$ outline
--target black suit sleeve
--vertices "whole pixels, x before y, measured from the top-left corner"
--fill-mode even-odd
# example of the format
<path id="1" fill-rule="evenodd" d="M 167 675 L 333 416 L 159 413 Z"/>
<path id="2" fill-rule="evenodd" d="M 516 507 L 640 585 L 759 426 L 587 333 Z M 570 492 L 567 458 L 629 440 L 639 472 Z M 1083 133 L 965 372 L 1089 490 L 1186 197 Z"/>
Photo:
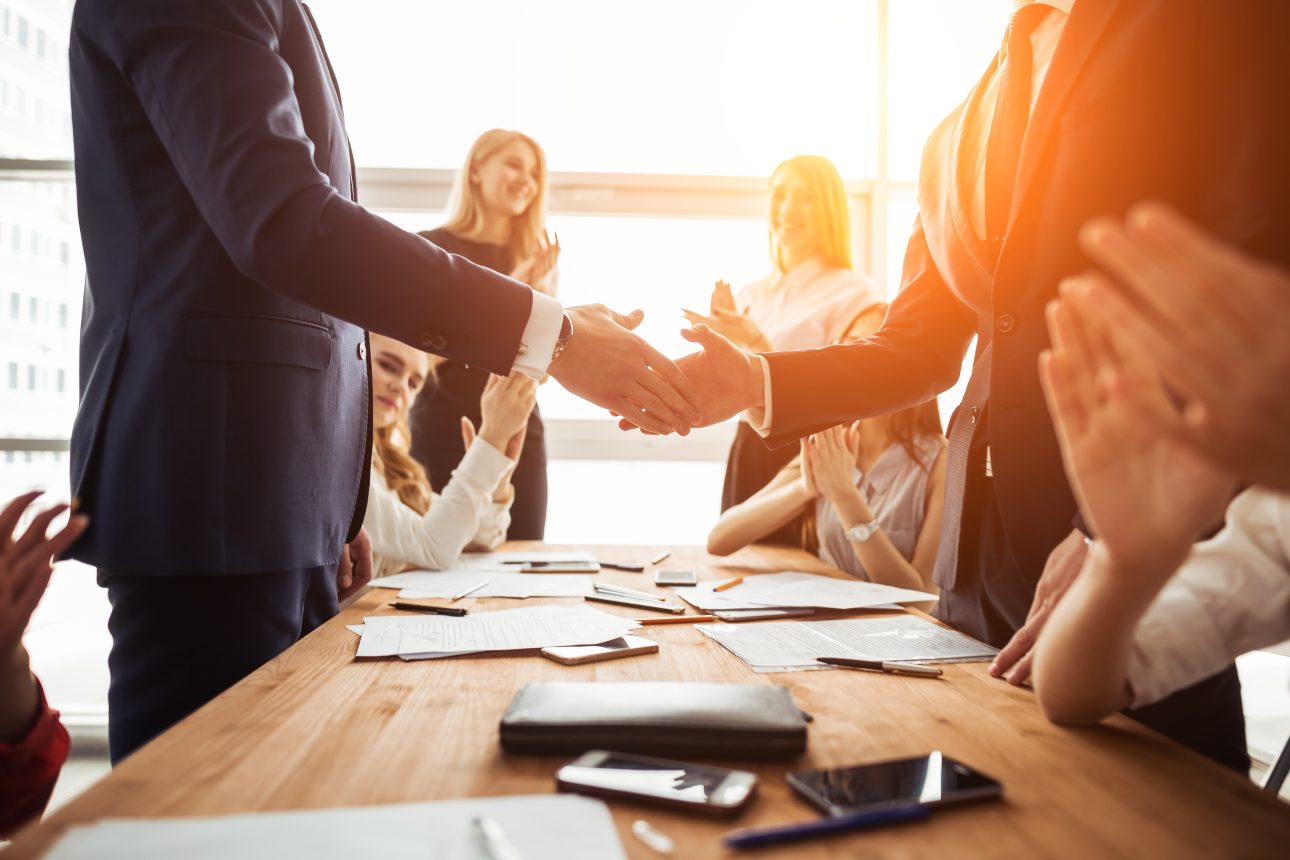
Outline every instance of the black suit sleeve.
<path id="1" fill-rule="evenodd" d="M 928 401 L 956 382 L 968 346 L 976 331 L 976 316 L 949 291 L 928 251 L 920 220 L 915 226 L 904 260 L 905 281 L 880 331 L 862 342 L 814 349 L 767 354 L 771 378 L 772 424 L 766 442 L 772 447 L 780 447 L 810 433 L 845 422 L 899 410 Z"/>
<path id="2" fill-rule="evenodd" d="M 128 81 L 202 216 L 240 271 L 259 283 L 325 313 L 457 360 L 504 374 L 512 368 L 533 296 L 528 287 L 454 256 L 372 214 L 338 192 L 314 163 L 314 144 L 305 133 L 291 69 L 277 50 L 284 12 L 276 0 L 227 0 L 223 2 L 176 2 L 169 0 L 94 3 L 98 46 Z"/>

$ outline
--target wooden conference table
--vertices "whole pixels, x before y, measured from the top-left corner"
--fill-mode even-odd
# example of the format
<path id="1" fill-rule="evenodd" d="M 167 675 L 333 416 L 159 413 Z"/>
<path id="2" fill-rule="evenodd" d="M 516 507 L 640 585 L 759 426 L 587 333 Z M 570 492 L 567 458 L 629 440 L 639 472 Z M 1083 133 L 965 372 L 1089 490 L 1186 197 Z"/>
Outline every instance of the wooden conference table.
<path id="1" fill-rule="evenodd" d="M 515 690 L 527 682 L 545 680 L 703 680 L 787 685 L 803 708 L 813 714 L 807 753 L 794 763 L 723 763 L 755 770 L 762 776 L 758 797 L 733 824 L 625 802 L 610 802 L 628 857 L 658 857 L 629 833 L 632 821 L 643 817 L 676 841 L 678 859 L 733 856 L 718 841 L 726 830 L 809 820 L 816 814 L 791 794 L 782 777 L 789 769 L 841 765 L 941 750 L 1002 780 L 1005 801 L 937 811 L 928 822 L 758 851 L 773 857 L 1072 857 L 1283 857 L 1290 842 L 1290 807 L 1263 794 L 1246 780 L 1120 716 L 1096 727 L 1070 731 L 1046 723 L 1029 692 L 990 678 L 984 664 L 948 665 L 943 680 L 930 680 L 842 670 L 759 675 L 689 625 L 664 625 L 644 630 L 662 645 L 659 654 L 569 667 L 532 655 L 416 661 L 353 661 L 357 638 L 344 627 L 381 610 L 396 592 L 374 589 L 317 631 L 136 753 L 95 786 L 40 825 L 26 830 L 2 856 L 6 860 L 37 857 L 65 826 L 109 816 L 186 816 L 436 800 L 463 797 L 551 792 L 555 769 L 571 757 L 503 756 L 498 744 L 496 723 Z M 794 568 L 843 575 L 801 551 L 753 547 L 723 561 L 695 548 L 676 548 L 664 566 L 696 569 L 704 580 Z M 601 560 L 645 561 L 658 547 L 592 547 Z M 600 578 L 650 590 L 653 576 L 605 570 Z M 503 599 L 473 600 L 473 609 L 511 608 L 524 603 Z M 635 617 L 646 613 L 597 602 L 595 608 Z"/>

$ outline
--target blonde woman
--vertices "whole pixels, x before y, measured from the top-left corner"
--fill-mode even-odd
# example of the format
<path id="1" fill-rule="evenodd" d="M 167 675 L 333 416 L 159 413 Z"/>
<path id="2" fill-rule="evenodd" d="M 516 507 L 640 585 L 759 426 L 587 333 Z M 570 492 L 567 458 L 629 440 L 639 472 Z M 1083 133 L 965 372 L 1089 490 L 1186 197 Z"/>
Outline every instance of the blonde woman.
<path id="1" fill-rule="evenodd" d="M 711 298 L 709 315 L 684 311 L 691 324 L 705 324 L 751 353 L 821 347 L 839 338 L 848 322 L 860 311 L 883 297 L 873 280 L 853 269 L 848 210 L 844 185 L 834 166 L 822 156 L 800 155 L 781 163 L 771 175 L 769 186 L 769 248 L 773 271 L 733 296 L 729 283 L 718 281 Z M 723 511 L 747 499 L 764 485 L 793 457 L 794 448 L 771 451 L 742 419 L 728 458 L 722 506 Z"/>
<path id="2" fill-rule="evenodd" d="M 410 456 L 407 418 L 411 405 L 431 374 L 428 355 L 393 339 L 372 334 L 372 411 L 375 440 L 365 526 L 372 542 L 375 576 L 386 576 L 409 568 L 442 569 L 452 566 L 465 548 L 492 549 L 504 542 L 514 490 L 509 479 L 525 439 L 527 422 L 534 405 L 536 382 L 520 373 L 487 379 L 481 396 L 479 430 L 469 418 L 461 417 L 458 431 L 466 453 L 440 495 L 433 492 L 423 467 Z"/>
<path id="3" fill-rule="evenodd" d="M 445 250 L 522 281 L 550 296 L 556 295 L 556 265 L 560 252 L 559 239 L 549 240 L 545 229 L 546 167 L 543 149 L 531 138 L 517 131 L 494 129 L 483 133 L 473 144 L 458 175 L 450 198 L 448 220 L 441 227 L 419 234 Z M 488 372 L 450 361 L 438 365 L 436 386 L 416 403 L 412 415 L 412 455 L 425 469 L 435 490 L 442 491 L 465 454 L 459 427 L 463 417 L 478 425 L 481 419 L 480 400 L 489 376 Z M 548 490 L 543 425 L 536 407 L 529 418 L 527 434 L 513 479 L 516 496 L 507 537 L 517 540 L 541 540 L 544 536 Z"/>
<path id="4" fill-rule="evenodd" d="M 709 536 L 708 552 L 724 556 L 788 527 L 802 547 L 816 553 L 825 561 L 863 580 L 936 593 L 931 579 L 938 548 L 944 498 L 945 444 L 935 400 L 922 405 L 830 429 L 802 440 L 799 455 L 748 500 L 725 511 Z M 875 305 L 861 313 L 841 340 L 859 340 L 878 330 L 886 305 Z"/>

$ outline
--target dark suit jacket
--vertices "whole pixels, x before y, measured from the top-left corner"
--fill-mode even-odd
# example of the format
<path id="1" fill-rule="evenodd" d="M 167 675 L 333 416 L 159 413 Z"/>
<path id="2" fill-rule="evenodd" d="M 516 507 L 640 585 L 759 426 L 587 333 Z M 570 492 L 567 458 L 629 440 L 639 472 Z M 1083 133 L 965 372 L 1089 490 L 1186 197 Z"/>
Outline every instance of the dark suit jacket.
<path id="1" fill-rule="evenodd" d="M 370 387 L 365 328 L 457 360 L 506 374 L 513 362 L 532 301 L 529 288 L 447 253 L 356 205 L 354 173 L 338 88 L 310 15 L 297 0 L 79 0 L 74 11 L 70 55 L 78 202 L 87 273 L 81 349 L 81 404 L 72 434 L 72 488 L 92 519 L 73 556 L 114 574 L 148 575 L 266 572 L 331 564 L 362 521 L 370 456 Z"/>
<path id="2" fill-rule="evenodd" d="M 1038 381 L 1037 355 L 1050 344 L 1042 312 L 1062 279 L 1090 267 L 1077 245 L 1077 230 L 1092 215 L 1124 213 L 1134 202 L 1147 198 L 1168 201 L 1209 228 L 1260 256 L 1290 265 L 1290 195 L 1287 118 L 1290 95 L 1290 4 L 1273 0 L 1222 4 L 1201 0 L 1081 0 L 1075 5 L 1038 99 L 1024 142 L 1010 224 L 996 269 L 984 271 L 993 311 L 979 317 L 959 298 L 972 265 L 954 256 L 965 250 L 954 234 L 967 219 L 952 208 L 953 196 L 934 184 L 946 172 L 927 169 L 951 154 L 935 151 L 936 135 L 924 156 L 921 213 L 904 260 L 903 286 L 880 333 L 860 344 L 768 355 L 774 401 L 770 444 L 781 444 L 828 426 L 925 402 L 954 383 L 972 336 L 994 344 L 988 422 L 996 496 L 1016 563 L 1033 584 L 1052 549 L 1071 530 L 1075 509 Z M 1020 625 L 1033 595 L 1019 595 L 1007 614 Z"/>

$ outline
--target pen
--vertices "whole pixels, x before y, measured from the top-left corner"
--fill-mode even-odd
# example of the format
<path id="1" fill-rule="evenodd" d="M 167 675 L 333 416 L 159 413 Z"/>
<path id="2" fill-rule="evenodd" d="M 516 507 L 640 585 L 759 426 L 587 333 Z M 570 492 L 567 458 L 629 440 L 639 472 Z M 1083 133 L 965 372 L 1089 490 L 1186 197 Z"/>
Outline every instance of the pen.
<path id="1" fill-rule="evenodd" d="M 654 827 L 646 820 L 641 819 L 633 822 L 632 832 L 638 840 L 659 854 L 670 855 L 674 852 L 674 841 Z"/>
<path id="2" fill-rule="evenodd" d="M 419 612 L 423 612 L 457 617 L 464 616 L 469 613 L 466 609 L 410 603 L 397 601 L 388 604 L 390 607 L 401 610 Z"/>
<path id="3" fill-rule="evenodd" d="M 730 848 L 750 848 L 845 832 L 925 819 L 930 815 L 929 808 L 921 803 L 907 806 L 871 811 L 851 815 L 824 818 L 804 823 L 757 829 L 744 829 L 732 832 L 723 837 L 723 843 Z"/>
<path id="4" fill-rule="evenodd" d="M 838 657 L 817 657 L 817 662 L 839 667 L 877 671 L 893 674 L 909 675 L 923 677 L 939 677 L 943 674 L 942 670 L 936 667 L 904 662 L 890 662 Z"/>
<path id="5" fill-rule="evenodd" d="M 602 568 L 606 568 L 620 570 L 630 572 L 644 572 L 644 564 L 633 564 L 629 563 L 607 562 L 602 560 L 598 562 Z"/>
<path id="6" fill-rule="evenodd" d="M 645 599 L 656 600 L 664 603 L 666 599 L 662 596 L 608 583 L 594 583 L 593 588 L 598 592 L 626 595 Z"/>
<path id="7" fill-rule="evenodd" d="M 650 564 L 656 565 L 668 558 L 671 554 L 670 550 L 664 550 L 650 560 Z"/>
<path id="8" fill-rule="evenodd" d="M 744 577 L 740 576 L 717 585 L 713 590 L 715 592 L 721 592 L 732 588 L 740 584 L 744 581 Z"/>
<path id="9" fill-rule="evenodd" d="M 502 828 L 494 819 L 484 816 L 475 816 L 474 825 L 482 837 L 488 854 L 492 860 L 523 860 L 522 856 L 509 839 Z"/>
<path id="10" fill-rule="evenodd" d="M 484 587 L 489 584 L 489 580 L 484 580 L 468 588 L 457 593 L 450 598 L 451 601 L 456 601 Z"/>
<path id="11" fill-rule="evenodd" d="M 714 621 L 718 620 L 716 616 L 705 614 L 704 615 L 682 616 L 666 618 L 653 618 L 637 619 L 637 623 L 644 626 L 667 624 L 695 623 L 700 622 Z"/>

